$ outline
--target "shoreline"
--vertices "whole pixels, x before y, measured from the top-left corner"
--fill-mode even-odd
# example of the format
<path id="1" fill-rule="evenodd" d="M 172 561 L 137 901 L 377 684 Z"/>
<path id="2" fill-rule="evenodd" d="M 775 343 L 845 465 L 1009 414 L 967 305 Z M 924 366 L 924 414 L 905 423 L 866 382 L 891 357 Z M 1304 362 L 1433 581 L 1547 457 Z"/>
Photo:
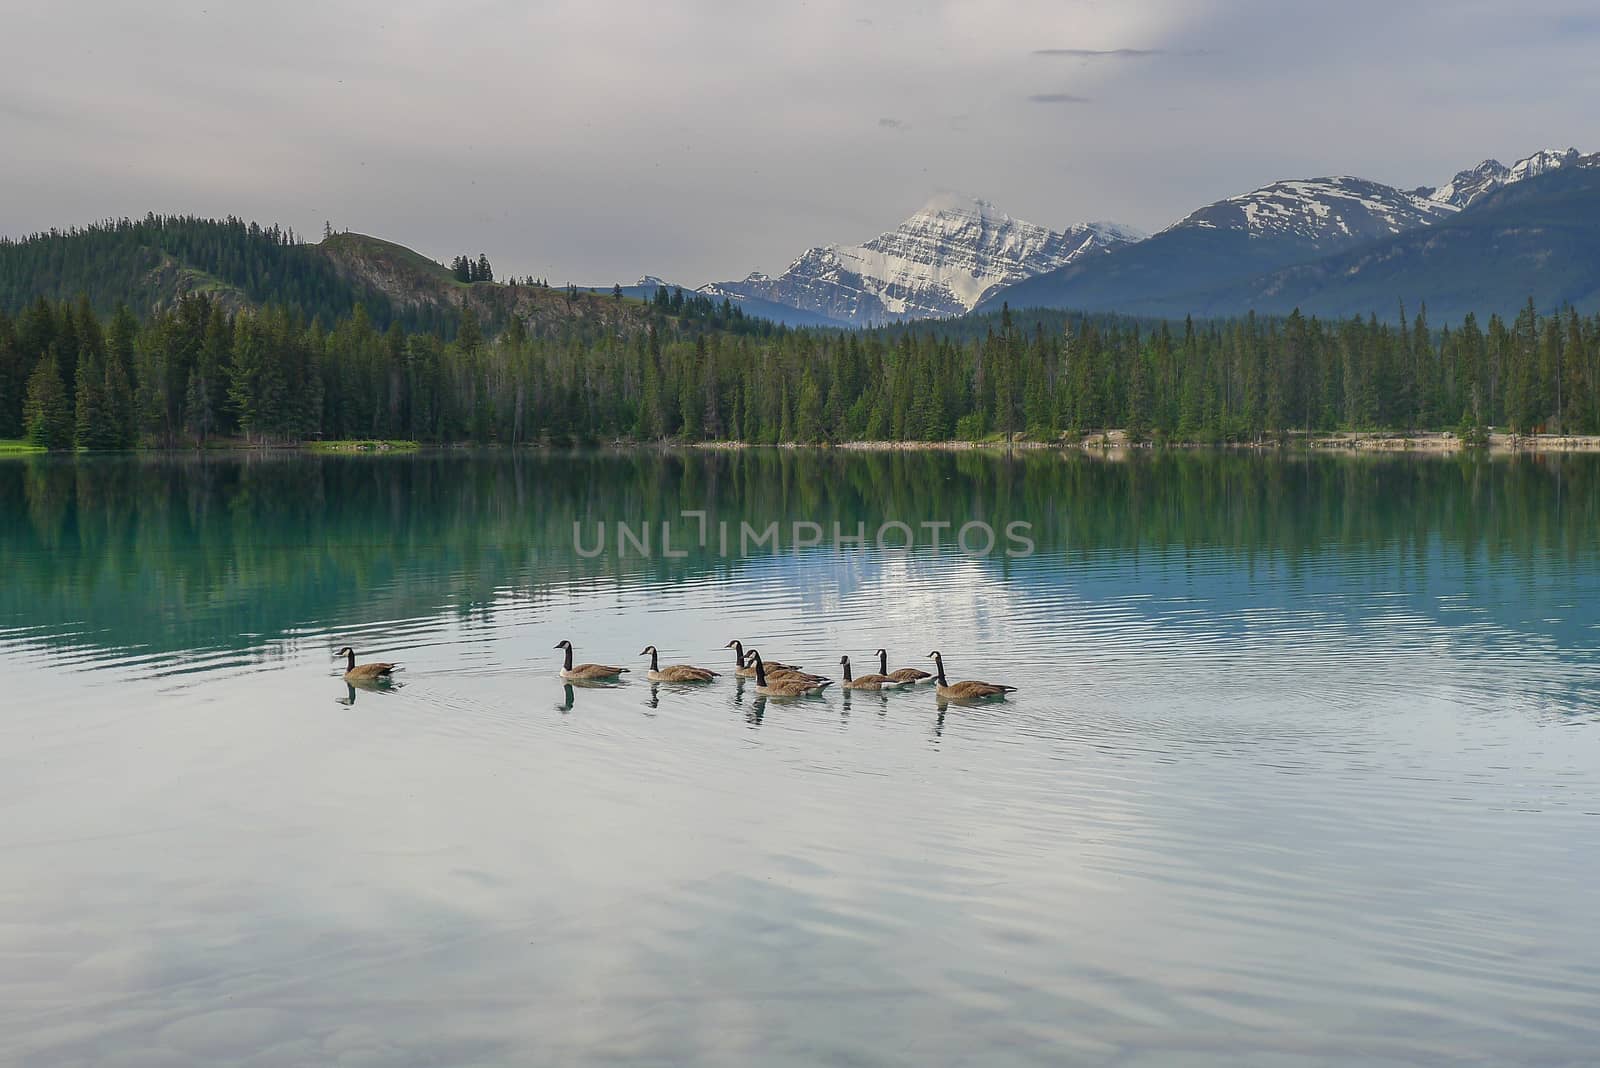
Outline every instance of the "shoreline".
<path id="1" fill-rule="evenodd" d="M 734 450 L 759 449 L 828 450 L 863 452 L 930 451 L 962 452 L 1069 451 L 1120 457 L 1139 451 L 1174 449 L 1202 451 L 1303 452 L 1436 456 L 1475 452 L 1498 456 L 1561 453 L 1600 453 L 1600 435 L 1519 435 L 1492 431 L 1484 444 L 1468 447 L 1455 432 L 1371 432 L 1291 433 L 1284 438 L 1250 442 L 1129 442 L 1125 430 L 1113 429 L 1093 432 L 1075 440 L 1044 441 L 1020 437 L 1009 442 L 995 439 L 980 441 L 956 440 L 930 441 L 863 440 L 807 445 L 795 443 L 763 444 L 729 440 L 697 442 L 615 440 L 574 445 L 531 442 L 515 445 L 372 440 L 311 441 L 289 444 L 247 444 L 240 442 L 212 442 L 205 447 L 141 448 L 124 450 L 48 452 L 30 447 L 0 448 L 0 459 L 52 456 L 167 454 L 219 454 L 295 452 L 317 455 L 364 455 L 508 449 L 559 450 L 576 448 Z"/>
<path id="2" fill-rule="evenodd" d="M 1372 432 L 1292 433 L 1282 440 L 1266 440 L 1258 442 L 1129 442 L 1125 430 L 1111 429 L 1085 435 L 1077 441 L 1042 441 L 1024 438 L 1011 441 L 853 441 L 813 446 L 786 444 L 772 446 L 735 442 L 694 443 L 687 447 L 714 449 L 772 448 L 825 448 L 856 451 L 974 451 L 1069 450 L 1096 453 L 1129 453 L 1137 450 L 1294 451 L 1436 455 L 1471 452 L 1505 455 L 1532 453 L 1600 453 L 1600 435 L 1517 435 L 1492 431 L 1486 444 L 1468 447 L 1455 432 L 1437 431 L 1412 433 Z"/>

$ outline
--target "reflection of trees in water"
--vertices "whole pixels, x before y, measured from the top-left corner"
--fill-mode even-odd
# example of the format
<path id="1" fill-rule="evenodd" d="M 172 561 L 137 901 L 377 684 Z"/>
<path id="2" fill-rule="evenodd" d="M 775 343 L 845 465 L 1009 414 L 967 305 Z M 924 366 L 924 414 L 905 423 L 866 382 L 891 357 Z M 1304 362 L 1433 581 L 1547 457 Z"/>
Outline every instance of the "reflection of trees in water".
<path id="1" fill-rule="evenodd" d="M 786 558 L 790 524 L 803 520 L 850 532 L 891 522 L 950 522 L 945 541 L 966 521 L 1028 522 L 1039 554 L 1181 548 L 1220 551 L 1246 562 L 1268 553 L 1295 566 L 1328 551 L 1419 553 L 1434 546 L 1495 557 L 1592 557 L 1600 524 L 1600 456 L 1556 456 L 1486 460 L 1260 454 L 1177 450 L 1113 462 L 1077 453 L 753 450 L 435 453 L 397 457 L 317 457 L 283 454 L 38 458 L 0 463 L 0 550 L 7 577 L 0 594 L 0 626 L 89 626 L 71 640 L 164 649 L 248 646 L 356 605 L 363 617 L 396 619 L 435 614 L 446 603 L 468 616 L 487 613 L 508 586 L 535 598 L 554 585 L 585 579 L 671 580 L 737 571 L 745 564 L 716 554 L 716 527 L 779 524 Z M 612 528 L 618 522 L 673 523 L 673 544 L 684 558 L 618 556 Z M 608 522 L 609 550 L 592 560 L 573 553 L 573 523 Z M 698 546 L 698 524 L 679 513 L 707 510 L 711 544 Z M 997 551 L 984 565 L 1002 571 L 1020 566 Z"/>

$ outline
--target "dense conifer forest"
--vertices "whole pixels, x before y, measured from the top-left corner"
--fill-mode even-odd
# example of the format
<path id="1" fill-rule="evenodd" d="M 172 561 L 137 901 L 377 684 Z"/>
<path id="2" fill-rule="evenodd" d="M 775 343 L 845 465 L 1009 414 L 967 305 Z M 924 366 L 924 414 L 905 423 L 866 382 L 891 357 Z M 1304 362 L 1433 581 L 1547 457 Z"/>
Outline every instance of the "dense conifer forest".
<path id="1" fill-rule="evenodd" d="M 292 315 L 331 322 L 348 315 L 354 302 L 364 304 L 371 319 L 381 327 L 397 321 L 407 329 L 440 331 L 448 328 L 448 319 L 427 308 L 394 306 L 382 292 L 342 275 L 327 257 L 290 230 L 229 219 L 149 215 L 140 220 L 110 220 L 85 227 L 51 231 L 20 239 L 0 238 L 0 310 L 16 311 L 40 296 L 62 302 L 84 297 L 99 315 L 109 316 L 120 303 L 137 309 L 188 293 L 208 293 L 218 300 L 238 306 L 279 305 Z"/>
<path id="2" fill-rule="evenodd" d="M 1294 431 L 1511 428 L 1600 433 L 1600 316 L 1537 313 L 1531 304 L 1513 320 L 1471 318 L 1437 331 L 1421 312 L 1395 326 L 1364 318 L 1329 323 L 1303 317 L 1160 325 L 1108 317 L 1003 312 L 983 319 L 864 333 L 757 330 L 753 321 L 732 322 L 706 298 L 661 296 L 632 330 L 531 336 L 517 319 L 491 337 L 469 312 L 451 332 L 409 331 L 358 306 L 352 314 L 315 316 L 290 301 L 229 312 L 222 301 L 199 292 L 141 319 L 122 304 L 103 317 L 87 295 L 68 301 L 38 298 L 13 317 L 0 312 L 0 438 L 24 436 L 48 449 L 203 445 L 225 438 L 272 445 L 348 437 L 491 443 L 734 440 L 755 443 L 976 439 L 1009 433 L 1050 440 L 1107 427 L 1123 427 L 1136 439 L 1218 442 L 1262 441 Z"/>

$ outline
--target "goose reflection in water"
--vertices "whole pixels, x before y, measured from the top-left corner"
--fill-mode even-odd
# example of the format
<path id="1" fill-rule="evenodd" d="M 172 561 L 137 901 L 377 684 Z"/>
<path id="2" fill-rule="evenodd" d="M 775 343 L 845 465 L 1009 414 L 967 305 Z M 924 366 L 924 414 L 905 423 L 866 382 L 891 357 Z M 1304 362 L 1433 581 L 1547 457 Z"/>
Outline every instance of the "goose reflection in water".
<path id="1" fill-rule="evenodd" d="M 345 678 L 347 693 L 345 697 L 336 698 L 336 702 L 345 706 L 352 706 L 356 703 L 357 691 L 387 695 L 391 695 L 403 688 L 404 684 L 384 678 L 366 680 Z"/>
<path id="2" fill-rule="evenodd" d="M 870 708 L 875 708 L 880 717 L 886 716 L 888 707 L 890 702 L 888 692 L 881 690 L 861 690 L 841 689 L 840 693 L 842 698 L 842 715 L 846 716 L 851 712 L 854 702 L 859 701 Z"/>
<path id="3" fill-rule="evenodd" d="M 573 710 L 575 703 L 575 689 L 622 689 L 626 684 L 620 680 L 608 679 L 568 679 L 563 681 L 563 701 L 555 706 L 557 711 L 568 712 Z"/>

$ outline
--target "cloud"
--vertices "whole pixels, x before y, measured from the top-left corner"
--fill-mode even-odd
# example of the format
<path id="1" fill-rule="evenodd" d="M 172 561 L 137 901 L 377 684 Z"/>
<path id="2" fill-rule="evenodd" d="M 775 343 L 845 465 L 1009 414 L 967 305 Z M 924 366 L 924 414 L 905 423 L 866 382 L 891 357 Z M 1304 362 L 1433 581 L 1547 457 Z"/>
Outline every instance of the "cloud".
<path id="1" fill-rule="evenodd" d="M 1034 50 L 1032 54 L 1040 56 L 1057 56 L 1088 59 L 1097 58 L 1129 59 L 1168 55 L 1172 53 L 1164 49 L 1145 49 L 1123 48 L 1111 49 L 1045 48 Z"/>
<path id="2" fill-rule="evenodd" d="M 1162 57 L 1196 57 L 1213 55 L 1215 50 L 1207 49 L 1125 48 L 1105 49 L 1058 48 L 1033 49 L 1032 55 L 1044 57 L 1074 58 L 1086 61 L 1095 60 L 1132 60 Z"/>
<path id="3" fill-rule="evenodd" d="M 477 0 L 462 5 L 394 0 L 376 21 L 363 0 L 280 0 L 275 4 L 209 4 L 203 18 L 184 5 L 88 0 L 73 4 L 9 4 L 5 39 L 35 46 L 0 50 L 0 235 L 154 210 L 242 216 L 315 234 L 325 220 L 406 243 L 437 259 L 482 247 L 502 272 L 602 283 L 653 273 L 689 284 L 783 269 L 798 251 L 826 242 L 853 242 L 892 227 L 936 185 L 975 189 L 1020 217 L 1057 225 L 1100 216 L 1155 230 L 1204 204 L 1289 174 L 1350 172 L 1407 186 L 1439 181 L 1483 157 L 1517 158 L 1547 143 L 1600 146 L 1599 73 L 1589 58 L 1597 28 L 1595 0 L 1521 0 L 1512 19 L 1497 0 L 1285 4 L 1280 0 L 1122 0 L 1116 3 L 1009 0 L 1004 6 L 948 0 L 810 0 L 805 4 L 759 4 Z M 1301 122 L 1306 99 L 1337 100 L 1331 123 Z M 582 106 L 528 108 L 528 99 L 581 100 Z M 1405 99 L 1407 123 L 1387 122 Z"/>

